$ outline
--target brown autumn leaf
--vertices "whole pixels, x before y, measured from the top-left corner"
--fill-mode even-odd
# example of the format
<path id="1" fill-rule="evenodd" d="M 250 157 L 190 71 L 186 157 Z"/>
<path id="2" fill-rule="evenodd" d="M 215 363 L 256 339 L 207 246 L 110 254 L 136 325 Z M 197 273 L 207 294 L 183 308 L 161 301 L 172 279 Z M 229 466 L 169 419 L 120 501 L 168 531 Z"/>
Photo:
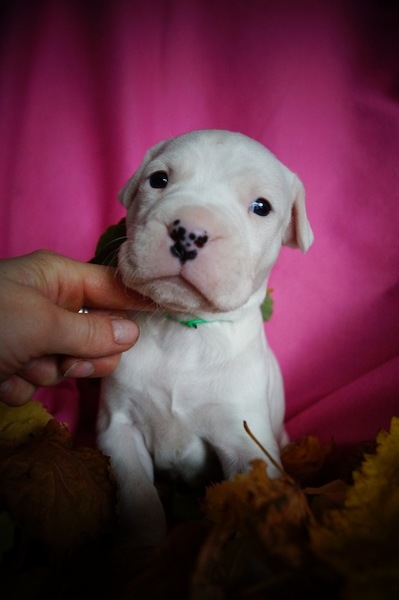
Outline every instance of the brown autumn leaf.
<path id="1" fill-rule="evenodd" d="M 314 436 L 305 436 L 299 440 L 289 444 L 284 448 L 281 455 L 281 459 L 284 470 L 296 480 L 304 484 L 308 483 L 316 478 L 323 469 L 332 452 L 332 448 L 331 444 L 323 444 L 319 439 Z"/>
<path id="2" fill-rule="evenodd" d="M 316 519 L 321 519 L 326 512 L 343 506 L 345 501 L 349 486 L 343 479 L 336 479 L 323 485 L 316 487 L 308 487 L 304 488 L 304 493 L 307 495 L 311 510 Z"/>
<path id="3" fill-rule="evenodd" d="M 44 542 L 51 549 L 57 551 L 73 549 L 80 545 L 107 531 L 112 526 L 116 502 L 116 488 L 110 474 L 108 458 L 95 449 L 74 446 L 70 433 L 66 426 L 53 419 L 47 423 L 44 429 L 29 442 L 15 447 L 4 445 L 0 447 L 0 498 L 15 521 L 30 538 Z"/>
<path id="4" fill-rule="evenodd" d="M 308 528 L 312 517 L 306 497 L 298 485 L 287 475 L 274 480 L 267 476 L 267 465 L 265 461 L 258 459 L 251 462 L 251 470 L 247 473 L 239 474 L 231 481 L 225 481 L 207 489 L 204 505 L 205 515 L 220 526 L 235 529 L 243 535 L 248 535 L 256 539 L 267 553 L 279 561 L 292 566 L 299 566 L 307 557 Z"/>
<path id="5" fill-rule="evenodd" d="M 344 501 L 345 501 L 347 492 L 349 488 L 348 484 L 342 480 L 337 479 L 318 487 L 308 487 L 303 490 L 307 495 L 314 496 L 323 497 L 330 501 L 333 504 L 337 506 L 343 505 Z"/>

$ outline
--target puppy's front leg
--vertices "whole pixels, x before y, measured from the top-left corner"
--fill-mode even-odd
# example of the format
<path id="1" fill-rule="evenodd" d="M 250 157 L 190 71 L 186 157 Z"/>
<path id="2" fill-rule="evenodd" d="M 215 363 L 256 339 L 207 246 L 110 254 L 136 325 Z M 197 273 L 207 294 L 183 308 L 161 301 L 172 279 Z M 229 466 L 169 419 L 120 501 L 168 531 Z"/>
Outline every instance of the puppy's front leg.
<path id="1" fill-rule="evenodd" d="M 154 478 L 152 461 L 144 442 L 141 432 L 130 423 L 117 421 L 113 418 L 104 430 L 99 429 L 98 442 L 99 446 L 103 453 L 110 456 L 112 469 L 119 487 L 119 497 L 118 508 L 122 533 L 129 537 L 129 542 L 136 546 L 152 546 L 158 544 L 166 532 L 166 521 L 163 507 L 156 489 L 153 483 Z"/>

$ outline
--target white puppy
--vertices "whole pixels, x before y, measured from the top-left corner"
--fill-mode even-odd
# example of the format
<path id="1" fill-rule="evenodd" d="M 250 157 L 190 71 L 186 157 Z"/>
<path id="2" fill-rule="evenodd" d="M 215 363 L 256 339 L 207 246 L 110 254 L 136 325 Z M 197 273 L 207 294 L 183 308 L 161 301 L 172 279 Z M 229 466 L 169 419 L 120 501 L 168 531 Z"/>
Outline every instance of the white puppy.
<path id="1" fill-rule="evenodd" d="M 217 457 L 226 478 L 247 469 L 251 459 L 265 456 L 243 428 L 244 421 L 275 460 L 279 462 L 279 448 L 286 440 L 283 424 L 284 412 L 283 384 L 277 361 L 266 341 L 259 307 L 265 296 L 268 276 L 283 244 L 306 251 L 314 239 L 306 214 L 303 186 L 296 176 L 283 165 L 261 144 L 241 134 L 215 129 L 192 132 L 158 144 L 148 151 L 140 167 L 121 192 L 121 199 L 127 210 L 127 238 L 119 250 L 118 268 L 125 285 L 153 299 L 160 307 L 155 313 L 131 314 L 142 330 L 138 343 L 124 355 L 115 373 L 103 382 L 98 423 L 98 446 L 109 456 L 120 489 L 120 511 L 123 522 L 138 545 L 150 545 L 158 542 L 166 530 L 164 511 L 154 484 L 154 471 L 169 471 L 189 482 L 196 482 L 212 455 Z M 269 474 L 278 475 L 270 464 Z"/>

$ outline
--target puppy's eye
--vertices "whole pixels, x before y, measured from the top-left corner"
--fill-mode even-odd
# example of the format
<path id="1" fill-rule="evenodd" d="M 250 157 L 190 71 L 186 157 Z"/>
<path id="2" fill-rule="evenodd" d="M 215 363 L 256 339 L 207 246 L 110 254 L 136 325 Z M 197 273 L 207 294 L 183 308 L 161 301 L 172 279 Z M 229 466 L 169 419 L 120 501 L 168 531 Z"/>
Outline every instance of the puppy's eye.
<path id="1" fill-rule="evenodd" d="M 157 171 L 150 175 L 149 181 L 152 188 L 161 189 L 159 188 L 164 188 L 167 186 L 168 180 L 168 176 L 166 172 L 164 171 Z"/>
<path id="2" fill-rule="evenodd" d="M 263 198 L 259 198 L 254 201 L 250 204 L 249 211 L 254 213 L 259 216 L 265 217 L 266 216 L 272 211 L 272 207 L 269 201 Z"/>

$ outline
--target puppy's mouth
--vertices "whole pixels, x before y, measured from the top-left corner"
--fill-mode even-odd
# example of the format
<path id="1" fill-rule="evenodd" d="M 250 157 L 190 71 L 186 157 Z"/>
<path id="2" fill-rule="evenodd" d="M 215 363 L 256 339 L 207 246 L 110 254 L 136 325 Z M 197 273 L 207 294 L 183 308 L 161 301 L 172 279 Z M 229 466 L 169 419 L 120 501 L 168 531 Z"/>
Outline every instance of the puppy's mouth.
<path id="1" fill-rule="evenodd" d="M 147 232 L 142 238 L 136 233 L 136 238 L 127 241 L 121 246 L 118 258 L 119 271 L 126 286 L 150 298 L 163 310 L 183 314 L 198 315 L 202 313 L 210 313 L 215 314 L 226 313 L 239 308 L 246 302 L 253 291 L 251 279 L 248 275 L 247 262 L 242 256 L 242 246 L 225 244 L 224 238 L 212 239 L 213 246 L 206 244 L 193 259 L 180 260 L 171 250 L 170 241 L 164 235 L 160 236 L 157 228 L 151 238 Z"/>
<path id="2" fill-rule="evenodd" d="M 202 290 L 198 289 L 194 284 L 189 281 L 180 273 L 175 275 L 162 276 L 140 282 L 136 281 L 129 281 L 129 277 L 123 279 L 126 286 L 139 292 L 152 300 L 163 310 L 190 314 L 196 310 L 204 310 L 208 312 L 218 312 L 220 311 Z"/>

